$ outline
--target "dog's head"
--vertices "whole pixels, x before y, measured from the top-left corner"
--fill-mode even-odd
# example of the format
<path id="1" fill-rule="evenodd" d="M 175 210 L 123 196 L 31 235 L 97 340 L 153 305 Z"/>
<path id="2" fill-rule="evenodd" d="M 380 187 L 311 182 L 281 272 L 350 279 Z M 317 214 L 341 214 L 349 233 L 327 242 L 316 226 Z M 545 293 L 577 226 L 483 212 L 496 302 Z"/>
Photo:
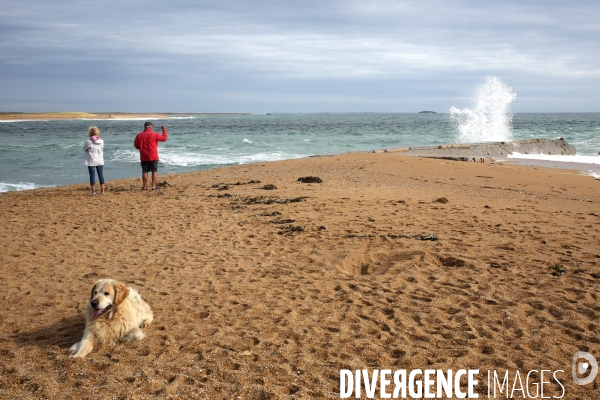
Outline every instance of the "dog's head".
<path id="1" fill-rule="evenodd" d="M 129 289 L 121 282 L 110 279 L 101 279 L 96 282 L 91 291 L 91 295 L 90 304 L 92 312 L 92 319 L 97 318 L 106 313 L 112 314 L 116 309 L 125 299 L 129 293 Z"/>

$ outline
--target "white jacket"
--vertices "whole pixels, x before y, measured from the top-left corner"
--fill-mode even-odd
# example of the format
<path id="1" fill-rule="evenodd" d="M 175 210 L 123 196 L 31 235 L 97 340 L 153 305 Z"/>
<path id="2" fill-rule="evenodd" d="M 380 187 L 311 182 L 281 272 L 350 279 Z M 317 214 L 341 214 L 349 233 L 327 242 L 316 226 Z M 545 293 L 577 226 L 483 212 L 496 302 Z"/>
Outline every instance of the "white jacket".
<path id="1" fill-rule="evenodd" d="M 102 139 L 98 139 L 98 140 L 94 142 L 89 138 L 84 144 L 83 149 L 86 154 L 85 166 L 99 166 L 104 165 L 103 152 L 103 147 L 104 143 Z"/>

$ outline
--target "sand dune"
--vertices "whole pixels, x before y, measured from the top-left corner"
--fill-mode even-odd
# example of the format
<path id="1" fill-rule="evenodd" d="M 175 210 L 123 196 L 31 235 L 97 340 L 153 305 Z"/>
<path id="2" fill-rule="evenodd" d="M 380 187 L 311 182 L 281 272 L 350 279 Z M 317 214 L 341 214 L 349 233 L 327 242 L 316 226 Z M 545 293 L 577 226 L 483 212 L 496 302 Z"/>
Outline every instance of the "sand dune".
<path id="1" fill-rule="evenodd" d="M 0 398 L 184 398 L 231 399 L 340 398 L 340 369 L 480 369 L 479 398 L 487 398 L 487 371 L 564 370 L 559 376 L 568 399 L 596 399 L 600 393 L 600 376 L 590 385 L 576 386 L 571 379 L 571 358 L 576 351 L 587 351 L 600 359 L 600 181 L 568 171 L 495 164 L 479 164 L 403 157 L 393 154 L 360 153 L 216 169 L 179 175 L 160 175 L 160 181 L 169 183 L 159 191 L 140 191 L 140 179 L 109 181 L 106 196 L 87 197 L 87 184 L 0 194 L 0 239 L 2 243 L 3 308 L 0 312 Z M 155 319 L 143 341 L 96 348 L 86 359 L 75 361 L 67 357 L 67 348 L 81 337 L 84 322 L 82 312 L 93 281 L 108 276 L 137 288 L 154 310 Z M 545 395 L 561 396 L 561 387 L 554 381 L 546 385 Z M 320 176 L 322 183 L 298 183 L 303 176 Z M 567 272 L 556 277 L 558 264 Z M 104 175 L 110 180 L 109 164 Z"/>

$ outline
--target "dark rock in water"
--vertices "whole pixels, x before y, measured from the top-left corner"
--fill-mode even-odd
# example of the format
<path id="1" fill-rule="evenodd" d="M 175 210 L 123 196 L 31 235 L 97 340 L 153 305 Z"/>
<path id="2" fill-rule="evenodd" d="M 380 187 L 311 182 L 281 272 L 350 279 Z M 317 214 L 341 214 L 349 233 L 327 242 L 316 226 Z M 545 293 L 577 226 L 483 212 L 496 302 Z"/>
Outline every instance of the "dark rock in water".
<path id="1" fill-rule="evenodd" d="M 267 190 L 274 190 L 278 188 L 273 184 L 268 184 L 264 186 L 263 185 L 262 189 Z"/>
<path id="2" fill-rule="evenodd" d="M 298 181 L 304 183 L 322 183 L 322 179 L 318 177 L 312 176 L 307 176 L 309 177 L 304 177 L 298 178 Z"/>
<path id="3" fill-rule="evenodd" d="M 434 114 L 437 112 L 431 111 L 420 111 L 419 114 Z"/>

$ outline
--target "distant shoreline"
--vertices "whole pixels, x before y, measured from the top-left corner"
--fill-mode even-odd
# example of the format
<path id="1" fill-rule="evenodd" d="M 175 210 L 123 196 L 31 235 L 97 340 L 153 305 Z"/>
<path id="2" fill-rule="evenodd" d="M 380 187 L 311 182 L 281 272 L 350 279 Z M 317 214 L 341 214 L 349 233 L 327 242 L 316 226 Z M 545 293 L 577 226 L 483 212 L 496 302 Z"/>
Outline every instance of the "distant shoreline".
<path id="1" fill-rule="evenodd" d="M 166 119 L 174 117 L 207 116 L 242 116 L 251 115 L 251 113 L 138 113 L 116 112 L 91 113 L 83 112 L 59 112 L 37 113 L 13 112 L 0 112 L 0 120 L 59 120 L 82 119 L 101 119 L 112 120 L 138 118 L 159 119 Z"/>

